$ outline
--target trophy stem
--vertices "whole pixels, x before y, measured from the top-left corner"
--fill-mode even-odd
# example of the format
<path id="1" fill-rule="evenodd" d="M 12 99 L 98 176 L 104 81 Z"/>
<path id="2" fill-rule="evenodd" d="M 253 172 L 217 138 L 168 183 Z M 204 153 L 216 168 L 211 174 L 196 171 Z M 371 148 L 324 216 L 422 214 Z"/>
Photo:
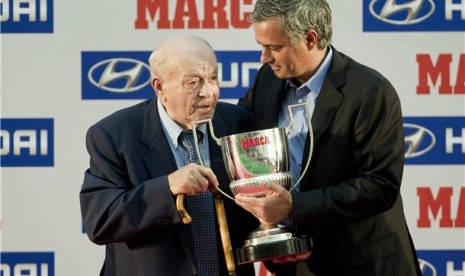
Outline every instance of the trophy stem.
<path id="1" fill-rule="evenodd" d="M 239 264 L 261 261 L 287 256 L 296 255 L 309 252 L 312 247 L 312 240 L 308 237 L 297 237 L 286 228 L 273 225 L 272 228 L 258 230 L 250 234 L 243 247 L 239 248 L 236 252 Z"/>

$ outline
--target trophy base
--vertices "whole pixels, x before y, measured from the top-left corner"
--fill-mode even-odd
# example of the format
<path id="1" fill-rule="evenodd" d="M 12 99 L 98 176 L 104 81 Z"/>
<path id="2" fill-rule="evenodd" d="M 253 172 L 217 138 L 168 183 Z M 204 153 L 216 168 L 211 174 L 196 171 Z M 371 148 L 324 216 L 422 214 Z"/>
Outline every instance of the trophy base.
<path id="1" fill-rule="evenodd" d="M 274 228 L 272 229 L 264 230 L 252 233 L 252 238 L 248 239 L 243 247 L 236 250 L 239 265 L 259 261 L 263 261 L 280 257 L 290 256 L 310 252 L 311 248 L 312 248 L 311 241 L 308 237 L 295 237 L 291 232 L 286 232 L 281 228 Z"/>

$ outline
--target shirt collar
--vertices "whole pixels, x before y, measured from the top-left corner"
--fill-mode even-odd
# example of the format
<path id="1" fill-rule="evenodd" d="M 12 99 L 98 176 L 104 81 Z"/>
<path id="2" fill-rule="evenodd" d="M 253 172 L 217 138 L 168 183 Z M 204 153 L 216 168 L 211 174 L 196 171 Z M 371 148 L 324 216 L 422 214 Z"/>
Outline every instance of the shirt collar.
<path id="1" fill-rule="evenodd" d="M 329 49 L 328 53 L 322 63 L 319 67 L 315 73 L 306 83 L 302 84 L 302 86 L 307 86 L 310 91 L 315 94 L 315 99 L 319 94 L 322 86 L 326 75 L 329 69 L 332 59 L 333 55 L 333 51 L 331 46 Z M 292 80 L 292 79 L 288 78 L 287 80 L 286 78 L 286 89 L 290 88 L 291 87 L 297 90 L 298 88 Z"/>
<path id="2" fill-rule="evenodd" d="M 161 103 L 160 99 L 157 96 L 157 101 L 158 111 L 163 129 L 171 145 L 176 149 L 177 149 L 178 145 L 178 137 L 179 135 L 184 129 L 178 125 L 175 121 L 170 118 L 164 107 Z M 203 124 L 198 127 L 198 130 L 205 134 L 207 129 L 205 124 Z M 202 143 L 202 140 L 200 140 L 200 143 Z"/>

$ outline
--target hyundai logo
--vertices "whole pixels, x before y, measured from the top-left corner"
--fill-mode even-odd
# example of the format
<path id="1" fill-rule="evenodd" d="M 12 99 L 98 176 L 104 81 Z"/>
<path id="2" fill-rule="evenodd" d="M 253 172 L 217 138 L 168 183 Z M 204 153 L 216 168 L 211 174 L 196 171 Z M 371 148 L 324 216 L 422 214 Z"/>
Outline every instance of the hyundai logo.
<path id="1" fill-rule="evenodd" d="M 422 273 L 422 275 L 427 276 L 437 276 L 437 273 L 435 267 L 430 263 L 424 260 L 420 259 L 419 258 L 419 263 L 420 269 Z"/>
<path id="2" fill-rule="evenodd" d="M 136 59 L 124 58 L 114 58 L 101 61 L 91 67 L 88 73 L 88 79 L 94 86 L 107 91 L 119 93 L 133 92 L 142 88 L 150 83 L 150 78 L 142 79 L 141 76 L 148 76 L 143 72 L 148 70 L 148 75 L 150 75 L 150 67 L 145 63 Z"/>
<path id="3" fill-rule="evenodd" d="M 436 139 L 433 133 L 428 129 L 424 127 L 417 125 L 404 123 L 404 129 L 408 134 L 405 135 L 405 158 L 414 158 L 422 155 L 426 153 L 432 149 L 436 143 Z"/>
<path id="4" fill-rule="evenodd" d="M 430 17 L 434 13 L 435 9 L 435 5 L 433 0 L 412 0 L 408 2 L 402 4 L 398 4 L 396 0 L 376 0 L 372 0 L 369 5 L 369 9 L 371 14 L 376 18 L 384 22 L 396 25 L 409 25 L 418 23 L 423 21 Z M 384 2 L 384 6 L 382 3 Z"/>

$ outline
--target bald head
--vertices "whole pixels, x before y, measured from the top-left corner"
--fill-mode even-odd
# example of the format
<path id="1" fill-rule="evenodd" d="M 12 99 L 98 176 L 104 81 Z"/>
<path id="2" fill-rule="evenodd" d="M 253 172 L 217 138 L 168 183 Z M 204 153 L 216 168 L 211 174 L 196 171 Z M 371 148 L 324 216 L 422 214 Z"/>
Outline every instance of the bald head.
<path id="1" fill-rule="evenodd" d="M 168 39 L 160 43 L 156 49 L 151 55 L 149 59 L 152 74 L 152 78 L 155 75 L 163 78 L 167 75 L 171 74 L 179 65 L 188 62 L 205 61 L 213 65 L 216 65 L 217 61 L 214 51 L 208 42 L 200 37 L 188 35 L 180 35 Z"/>

